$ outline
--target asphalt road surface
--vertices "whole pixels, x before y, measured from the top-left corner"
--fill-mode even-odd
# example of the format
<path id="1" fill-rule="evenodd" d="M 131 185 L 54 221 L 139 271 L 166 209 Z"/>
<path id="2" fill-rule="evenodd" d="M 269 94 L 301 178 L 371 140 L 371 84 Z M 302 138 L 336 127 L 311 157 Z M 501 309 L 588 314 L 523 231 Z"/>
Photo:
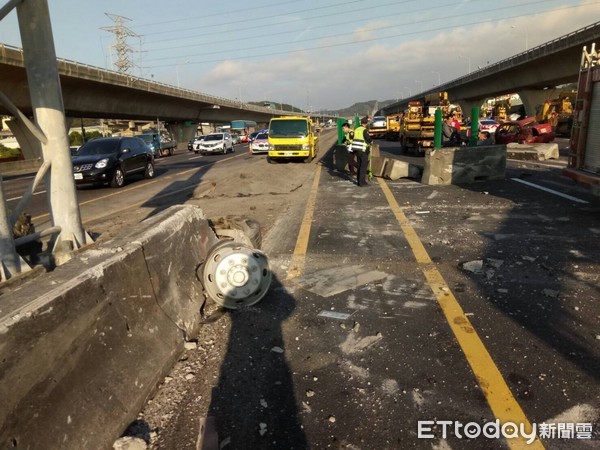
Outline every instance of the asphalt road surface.
<path id="1" fill-rule="evenodd" d="M 199 334 L 125 434 L 142 436 L 152 448 L 196 449 L 200 438 L 223 449 L 300 449 L 307 448 L 404 449 L 598 448 L 600 436 L 600 271 L 597 263 L 600 252 L 600 199 L 561 175 L 564 159 L 542 163 L 509 161 L 506 179 L 463 186 L 425 186 L 414 180 L 376 181 L 361 189 L 344 174 L 334 171 L 330 154 L 310 165 L 270 165 L 258 160 L 252 171 L 257 181 L 236 206 L 256 212 L 269 223 L 263 245 L 275 276 L 270 292 L 256 306 L 233 312 L 211 307 Z M 405 159 L 396 143 L 380 141 L 382 153 Z M 525 433 L 493 429 L 496 420 L 525 427 Z M 538 438 L 525 435 L 534 425 Z"/>

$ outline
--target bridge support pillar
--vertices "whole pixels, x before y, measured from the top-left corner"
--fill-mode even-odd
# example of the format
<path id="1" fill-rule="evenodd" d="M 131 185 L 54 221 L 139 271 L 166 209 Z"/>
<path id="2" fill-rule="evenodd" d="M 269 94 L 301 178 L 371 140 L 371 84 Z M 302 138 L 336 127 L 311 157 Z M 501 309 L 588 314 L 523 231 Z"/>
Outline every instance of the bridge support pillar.
<path id="1" fill-rule="evenodd" d="M 190 121 L 191 122 L 168 124 L 167 128 L 178 144 L 180 148 L 182 144 L 185 145 L 195 136 L 199 123 Z"/>
<path id="2" fill-rule="evenodd" d="M 485 98 L 480 98 L 482 99 L 459 100 L 455 102 L 460 106 L 464 120 L 468 118 L 472 112 L 473 108 L 481 108 L 482 104 L 485 102 Z"/>
<path id="3" fill-rule="evenodd" d="M 556 97 L 560 94 L 561 90 L 559 89 L 552 88 L 548 89 L 527 89 L 519 91 L 518 94 L 522 101 L 525 111 L 527 117 L 532 117 L 536 115 L 537 107 L 544 104 L 546 101 Z"/>

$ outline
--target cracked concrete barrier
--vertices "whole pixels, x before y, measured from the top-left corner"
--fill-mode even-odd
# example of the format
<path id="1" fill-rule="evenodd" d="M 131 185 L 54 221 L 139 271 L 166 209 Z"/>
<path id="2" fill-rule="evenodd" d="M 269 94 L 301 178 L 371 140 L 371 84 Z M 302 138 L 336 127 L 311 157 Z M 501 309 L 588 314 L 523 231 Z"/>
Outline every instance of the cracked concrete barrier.
<path id="1" fill-rule="evenodd" d="M 544 161 L 550 159 L 559 160 L 559 147 L 557 143 L 535 143 L 527 144 L 509 143 L 507 146 L 507 154 L 509 159 Z"/>
<path id="2" fill-rule="evenodd" d="M 4 448 L 35 449 L 63 449 L 108 448 L 137 414 L 162 378 L 183 350 L 184 336 L 194 332 L 200 320 L 199 308 L 205 299 L 195 271 L 218 240 L 200 209 L 192 206 L 174 206 L 132 228 L 124 235 L 97 247 L 78 254 L 67 264 L 27 282 L 0 297 L 0 424 L 0 445 Z"/>
<path id="3" fill-rule="evenodd" d="M 452 147 L 436 149 L 432 151 L 427 151 L 425 157 L 425 165 L 421 181 L 423 184 L 434 185 L 467 184 L 479 181 L 485 181 L 505 178 L 506 160 L 506 145 L 494 145 L 492 146 L 464 147 Z"/>

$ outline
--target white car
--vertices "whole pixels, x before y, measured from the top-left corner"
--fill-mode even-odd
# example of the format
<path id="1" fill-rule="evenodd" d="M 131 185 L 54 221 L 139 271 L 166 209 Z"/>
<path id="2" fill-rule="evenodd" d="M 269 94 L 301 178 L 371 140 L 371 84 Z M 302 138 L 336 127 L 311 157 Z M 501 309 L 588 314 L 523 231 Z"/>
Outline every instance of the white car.
<path id="1" fill-rule="evenodd" d="M 200 153 L 204 155 L 211 153 L 221 153 L 225 154 L 229 151 L 234 152 L 233 142 L 229 133 L 213 133 L 208 135 L 197 145 L 195 149 L 195 153 Z"/>
<path id="2" fill-rule="evenodd" d="M 201 135 L 199 136 L 195 136 L 188 144 L 188 150 L 191 151 L 196 149 L 201 141 L 206 137 L 205 135 Z"/>

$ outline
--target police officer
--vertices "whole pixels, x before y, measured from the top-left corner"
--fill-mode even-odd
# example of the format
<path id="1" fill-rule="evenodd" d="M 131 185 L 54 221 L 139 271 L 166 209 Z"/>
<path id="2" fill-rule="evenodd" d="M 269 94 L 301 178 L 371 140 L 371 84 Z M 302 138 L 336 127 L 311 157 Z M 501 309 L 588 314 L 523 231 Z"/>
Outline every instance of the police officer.
<path id="1" fill-rule="evenodd" d="M 356 175 L 357 173 L 356 163 L 354 154 L 351 148 L 351 145 L 354 138 L 354 132 L 350 129 L 350 124 L 346 122 L 342 125 L 342 129 L 344 133 L 344 137 L 343 144 L 347 146 L 348 152 L 348 169 L 351 175 Z"/>
<path id="2" fill-rule="evenodd" d="M 357 160 L 358 166 L 358 173 L 357 178 L 358 186 L 368 186 L 367 179 L 367 173 L 369 162 L 370 143 L 373 141 L 365 126 L 369 123 L 367 118 L 362 118 L 360 122 L 360 126 L 354 130 L 354 137 L 351 148 Z"/>

